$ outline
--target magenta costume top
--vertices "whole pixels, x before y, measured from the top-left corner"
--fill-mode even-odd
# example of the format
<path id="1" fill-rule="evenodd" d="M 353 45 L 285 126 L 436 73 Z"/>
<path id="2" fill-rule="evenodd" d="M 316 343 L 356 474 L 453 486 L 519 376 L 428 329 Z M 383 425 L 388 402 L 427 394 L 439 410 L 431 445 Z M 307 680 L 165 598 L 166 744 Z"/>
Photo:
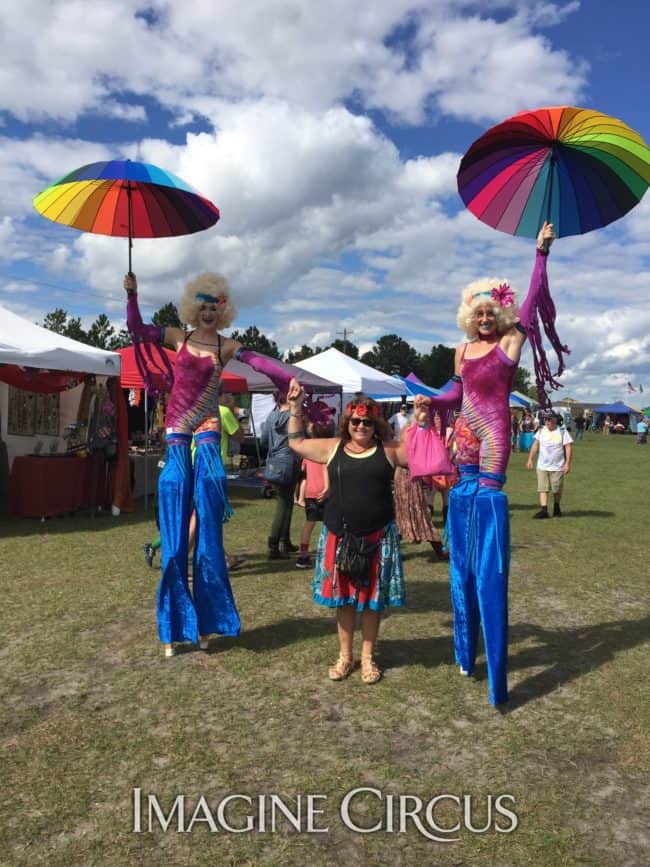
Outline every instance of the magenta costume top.
<path id="1" fill-rule="evenodd" d="M 223 366 L 221 355 L 221 336 L 217 335 L 216 352 L 209 356 L 197 356 L 192 354 L 186 345 L 189 334 L 177 354 L 175 374 L 166 355 L 157 346 L 163 342 L 165 329 L 143 322 L 137 302 L 137 292 L 129 292 L 127 300 L 127 326 L 133 340 L 136 362 L 147 391 L 153 392 L 151 370 L 166 369 L 164 377 L 166 388 L 171 390 L 166 417 L 167 433 L 191 434 L 205 430 L 220 430 L 219 399 Z M 237 352 L 238 358 L 269 377 L 277 388 L 286 392 L 291 376 L 276 361 L 240 346 Z"/>
<path id="2" fill-rule="evenodd" d="M 165 422 L 167 433 L 177 433 L 192 434 L 205 428 L 208 421 L 210 430 L 220 430 L 219 398 L 221 391 L 221 375 L 223 367 L 220 355 L 220 337 L 218 336 L 217 352 L 212 355 L 200 357 L 191 353 L 187 346 L 187 338 L 177 353 L 174 382 L 169 398 Z"/>
<path id="3" fill-rule="evenodd" d="M 465 358 L 466 343 L 461 366 L 463 393 L 461 412 L 456 424 L 457 458 L 459 463 L 479 464 L 480 471 L 498 474 L 505 474 L 511 450 L 509 396 L 517 367 L 516 363 L 509 358 L 497 343 L 486 355 L 475 358 Z"/>

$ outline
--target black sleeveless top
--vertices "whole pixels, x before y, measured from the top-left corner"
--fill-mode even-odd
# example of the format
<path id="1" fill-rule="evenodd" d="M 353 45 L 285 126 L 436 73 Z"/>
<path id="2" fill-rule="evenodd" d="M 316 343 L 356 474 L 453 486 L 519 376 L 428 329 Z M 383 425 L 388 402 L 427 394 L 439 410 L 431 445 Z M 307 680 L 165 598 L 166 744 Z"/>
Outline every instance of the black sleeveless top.
<path id="1" fill-rule="evenodd" d="M 393 469 L 386 456 L 382 443 L 378 442 L 375 452 L 366 457 L 354 457 L 347 454 L 341 442 L 328 466 L 330 485 L 329 496 L 325 506 L 323 521 L 328 530 L 338 536 L 343 534 L 343 515 L 350 531 L 357 535 L 366 535 L 382 528 L 394 518 L 394 510 L 391 483 L 393 475 Z M 341 490 L 343 495 L 343 503 L 341 503 Z M 339 478 L 338 467 L 340 467 L 340 483 Z"/>

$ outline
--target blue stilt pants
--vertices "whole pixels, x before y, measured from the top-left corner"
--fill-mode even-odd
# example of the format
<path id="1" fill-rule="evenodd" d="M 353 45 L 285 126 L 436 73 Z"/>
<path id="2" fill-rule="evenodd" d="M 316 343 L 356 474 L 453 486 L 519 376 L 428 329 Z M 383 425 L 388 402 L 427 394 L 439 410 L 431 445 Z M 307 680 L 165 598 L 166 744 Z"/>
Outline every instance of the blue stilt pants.
<path id="1" fill-rule="evenodd" d="M 456 662 L 470 675 L 475 663 L 480 622 L 482 627 L 487 663 L 491 703 L 495 705 L 507 701 L 507 657 L 508 629 L 507 600 L 510 551 L 508 502 L 506 494 L 497 487 L 504 482 L 503 476 L 478 472 L 478 466 L 466 465 L 461 470 L 461 481 L 450 491 L 448 524 L 450 557 L 450 576 L 452 603 L 454 611 L 454 634 Z"/>
<path id="2" fill-rule="evenodd" d="M 226 498 L 225 475 L 221 459 L 218 434 L 208 432 L 196 435 L 196 456 L 193 468 L 190 451 L 191 436 L 175 434 L 169 437 L 165 465 L 159 480 L 159 500 L 162 564 L 162 575 L 157 594 L 157 618 L 160 641 L 166 644 L 185 641 L 196 642 L 199 636 L 215 633 L 236 636 L 240 630 L 240 621 L 228 577 L 223 544 L 222 525 L 232 512 Z M 193 594 L 189 589 L 187 564 L 189 522 L 193 503 L 197 516 L 193 569 Z"/>

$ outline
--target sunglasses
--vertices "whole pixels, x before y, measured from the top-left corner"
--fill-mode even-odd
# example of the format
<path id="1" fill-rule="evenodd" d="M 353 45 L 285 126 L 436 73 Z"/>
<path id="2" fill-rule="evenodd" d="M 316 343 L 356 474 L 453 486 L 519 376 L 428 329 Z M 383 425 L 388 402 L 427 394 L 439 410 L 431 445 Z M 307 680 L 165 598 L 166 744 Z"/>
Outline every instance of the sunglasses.
<path id="1" fill-rule="evenodd" d="M 374 420 L 366 418 L 352 417 L 349 419 L 349 423 L 355 428 L 360 425 L 366 428 L 374 427 L 375 423 Z"/>

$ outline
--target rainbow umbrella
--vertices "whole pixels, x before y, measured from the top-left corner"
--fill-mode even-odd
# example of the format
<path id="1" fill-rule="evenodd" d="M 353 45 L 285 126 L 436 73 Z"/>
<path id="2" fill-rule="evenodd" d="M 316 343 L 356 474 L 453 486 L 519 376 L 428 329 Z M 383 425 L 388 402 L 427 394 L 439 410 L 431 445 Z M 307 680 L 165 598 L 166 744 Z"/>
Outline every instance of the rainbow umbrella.
<path id="1" fill-rule="evenodd" d="M 215 224 L 220 216 L 218 208 L 177 176 L 152 164 L 125 160 L 116 160 L 85 165 L 60 178 L 36 196 L 33 202 L 35 209 L 48 219 L 83 231 L 113 236 L 129 237 L 129 273 L 131 269 L 132 239 L 176 236 L 201 231 Z"/>
<path id="2" fill-rule="evenodd" d="M 457 176 L 459 193 L 468 209 L 479 219 L 496 229 L 514 235 L 535 238 L 544 220 L 552 221 L 557 237 L 581 234 L 606 225 L 623 216 L 641 200 L 650 182 L 650 151 L 641 136 L 619 120 L 589 109 L 564 106 L 522 112 L 490 129 L 474 142 L 463 158 Z"/>

